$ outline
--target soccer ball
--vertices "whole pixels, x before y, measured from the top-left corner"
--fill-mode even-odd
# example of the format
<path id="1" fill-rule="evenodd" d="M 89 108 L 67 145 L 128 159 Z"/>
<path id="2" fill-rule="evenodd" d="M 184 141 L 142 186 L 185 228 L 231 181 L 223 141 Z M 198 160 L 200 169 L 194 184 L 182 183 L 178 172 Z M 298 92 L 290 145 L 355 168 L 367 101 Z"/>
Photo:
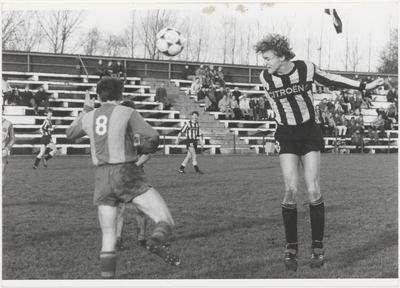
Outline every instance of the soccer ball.
<path id="1" fill-rule="evenodd" d="M 183 49 L 186 42 L 185 38 L 179 30 L 169 27 L 168 27 L 159 31 L 156 36 L 156 46 L 159 51 L 165 55 L 170 57 L 178 55 Z"/>

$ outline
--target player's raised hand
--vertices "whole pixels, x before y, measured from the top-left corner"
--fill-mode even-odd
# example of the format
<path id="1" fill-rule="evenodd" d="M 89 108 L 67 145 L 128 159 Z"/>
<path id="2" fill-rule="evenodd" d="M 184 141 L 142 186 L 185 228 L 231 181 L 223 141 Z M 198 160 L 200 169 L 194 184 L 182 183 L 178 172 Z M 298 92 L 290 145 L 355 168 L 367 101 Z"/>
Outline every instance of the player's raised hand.
<path id="1" fill-rule="evenodd" d="M 377 79 L 370 83 L 367 83 L 366 86 L 366 90 L 372 90 L 378 87 L 383 85 L 384 83 L 384 79 L 382 78 L 377 78 Z"/>
<path id="2" fill-rule="evenodd" d="M 86 90 L 85 97 L 84 105 L 87 106 L 94 108 L 92 107 L 94 107 L 93 103 L 90 98 L 90 94 L 89 90 Z"/>

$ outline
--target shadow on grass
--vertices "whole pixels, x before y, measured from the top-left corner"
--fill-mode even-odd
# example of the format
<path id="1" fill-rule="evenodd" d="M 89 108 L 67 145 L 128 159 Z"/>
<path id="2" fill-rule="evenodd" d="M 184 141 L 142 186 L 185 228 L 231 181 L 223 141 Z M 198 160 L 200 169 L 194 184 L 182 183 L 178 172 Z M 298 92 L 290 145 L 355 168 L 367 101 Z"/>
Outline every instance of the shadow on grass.
<path id="1" fill-rule="evenodd" d="M 361 261 L 367 258 L 372 258 L 376 254 L 380 253 L 386 249 L 398 245 L 398 231 L 393 229 L 377 234 L 367 242 L 360 246 L 356 248 L 351 248 L 342 252 L 338 256 L 338 262 L 341 263 L 342 267 L 348 267 L 353 266 L 356 262 Z M 397 254 L 392 256 L 397 258 Z M 395 262 L 397 263 L 397 259 Z"/>

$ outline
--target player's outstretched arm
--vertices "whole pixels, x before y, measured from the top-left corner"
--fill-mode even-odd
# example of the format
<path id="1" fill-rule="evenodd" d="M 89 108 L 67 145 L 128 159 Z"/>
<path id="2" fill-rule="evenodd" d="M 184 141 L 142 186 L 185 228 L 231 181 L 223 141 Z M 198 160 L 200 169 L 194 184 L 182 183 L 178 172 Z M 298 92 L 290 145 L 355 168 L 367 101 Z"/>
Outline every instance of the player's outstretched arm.
<path id="1" fill-rule="evenodd" d="M 367 83 L 365 89 L 368 90 L 372 90 L 377 88 L 383 85 L 384 83 L 384 79 L 382 78 L 377 78 L 377 79 L 370 83 Z"/>
<path id="2" fill-rule="evenodd" d="M 176 140 L 175 143 L 177 146 L 179 144 L 180 136 L 181 136 L 181 132 L 179 132 Z"/>
<path id="3" fill-rule="evenodd" d="M 94 101 L 91 101 L 90 97 L 90 93 L 87 89 L 86 91 L 83 110 L 81 114 L 73 121 L 67 129 L 66 133 L 67 139 L 73 140 L 76 139 L 80 138 L 86 135 L 86 132 L 83 130 L 82 125 L 82 119 L 85 114 L 94 109 Z"/>

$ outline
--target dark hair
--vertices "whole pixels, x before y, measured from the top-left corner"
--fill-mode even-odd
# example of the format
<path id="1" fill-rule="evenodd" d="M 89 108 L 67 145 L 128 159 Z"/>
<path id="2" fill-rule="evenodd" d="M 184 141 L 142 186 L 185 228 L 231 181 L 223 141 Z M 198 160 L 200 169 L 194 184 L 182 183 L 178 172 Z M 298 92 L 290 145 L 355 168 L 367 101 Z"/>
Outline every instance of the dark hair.
<path id="1" fill-rule="evenodd" d="M 130 100 L 124 100 L 126 101 L 122 101 L 121 104 L 123 106 L 129 107 L 133 109 L 136 109 L 136 106 L 134 102 Z"/>
<path id="2" fill-rule="evenodd" d="M 53 110 L 54 109 L 50 108 L 46 111 L 49 113 L 53 113 Z"/>
<path id="3" fill-rule="evenodd" d="M 290 60 L 294 58 L 295 54 L 291 51 L 292 49 L 289 42 L 288 38 L 282 35 L 276 34 L 269 34 L 263 38 L 253 46 L 256 53 L 264 53 L 268 51 L 273 51 L 276 56 L 280 57 L 284 56 L 286 60 Z"/>
<path id="4" fill-rule="evenodd" d="M 103 102 L 112 101 L 120 101 L 122 98 L 122 93 L 124 89 L 124 85 L 122 81 L 120 79 L 111 77 L 105 76 L 97 83 L 96 92 L 99 96 L 101 101 Z"/>
<path id="5" fill-rule="evenodd" d="M 193 111 L 191 114 L 191 115 L 196 114 L 198 117 L 199 115 L 200 114 L 196 111 Z"/>

